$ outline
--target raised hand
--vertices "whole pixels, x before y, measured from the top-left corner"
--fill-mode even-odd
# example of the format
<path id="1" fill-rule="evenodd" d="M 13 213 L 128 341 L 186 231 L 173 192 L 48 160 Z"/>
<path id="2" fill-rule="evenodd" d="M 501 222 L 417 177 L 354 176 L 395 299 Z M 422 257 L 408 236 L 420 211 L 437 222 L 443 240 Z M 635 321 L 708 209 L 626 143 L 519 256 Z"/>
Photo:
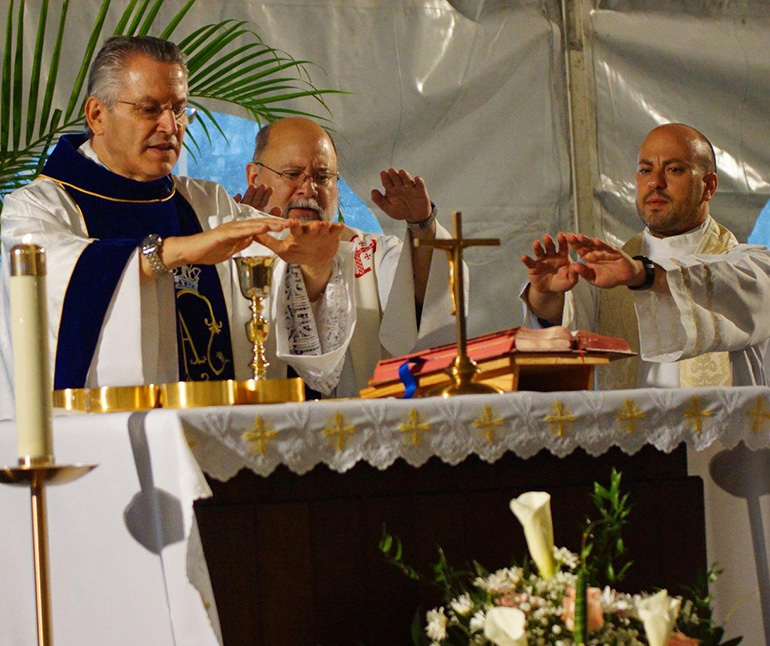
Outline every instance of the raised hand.
<path id="1" fill-rule="evenodd" d="M 631 285 L 640 284 L 644 279 L 644 269 L 641 263 L 632 258 L 622 250 L 597 238 L 591 238 L 582 234 L 570 234 L 566 235 L 567 244 L 576 252 L 583 262 L 574 264 L 572 271 L 593 285 L 600 288 L 609 288 L 621 285 Z"/>
<path id="2" fill-rule="evenodd" d="M 523 264 L 527 267 L 529 280 L 531 288 L 543 294 L 566 292 L 573 288 L 578 280 L 578 275 L 575 271 L 569 257 L 569 247 L 566 234 L 558 233 L 556 241 L 549 235 L 545 235 L 541 241 L 535 240 L 532 245 L 534 258 L 527 255 L 521 257 Z"/>
<path id="3" fill-rule="evenodd" d="M 248 205 L 260 211 L 276 216 L 281 216 L 282 214 L 280 207 L 274 207 L 268 211 L 267 210 L 270 198 L 273 193 L 273 189 L 263 184 L 256 186 L 249 185 L 244 194 L 238 193 L 233 198 L 236 202 Z"/>
<path id="4" fill-rule="evenodd" d="M 371 192 L 372 201 L 391 218 L 397 220 L 408 220 L 412 222 L 423 221 L 429 217 L 432 209 L 430 198 L 425 183 L 421 177 L 412 177 L 408 171 L 391 169 L 381 171 L 380 175 L 385 194 L 376 189 Z"/>

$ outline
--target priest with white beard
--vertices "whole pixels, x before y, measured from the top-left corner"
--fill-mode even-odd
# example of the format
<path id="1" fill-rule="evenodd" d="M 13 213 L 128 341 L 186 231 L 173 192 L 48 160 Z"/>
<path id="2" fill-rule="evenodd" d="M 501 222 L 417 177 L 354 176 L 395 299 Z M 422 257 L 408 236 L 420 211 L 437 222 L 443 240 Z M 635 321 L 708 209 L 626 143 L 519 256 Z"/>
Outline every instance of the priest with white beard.
<path id="1" fill-rule="evenodd" d="M 379 360 L 449 343 L 456 339 L 451 303 L 449 265 L 444 254 L 434 253 L 429 246 L 413 247 L 413 241 L 452 237 L 436 220 L 436 211 L 423 180 L 405 171 L 391 168 L 380 173 L 384 192 L 372 190 L 371 199 L 389 218 L 406 222 L 405 238 L 368 233 L 346 226 L 342 230 L 340 247 L 353 262 L 353 272 L 346 275 L 346 288 L 355 291 L 355 327 L 345 359 L 335 372 L 337 396 L 355 395 L 366 386 Z M 245 167 L 249 191 L 253 189 L 258 208 L 273 215 L 314 223 L 334 221 L 338 213 L 338 160 L 336 146 L 329 133 L 312 121 L 298 116 L 280 120 L 261 129 L 257 136 L 253 160 Z M 328 320 L 330 301 L 329 287 L 324 288 L 332 271 L 332 262 L 309 265 L 294 264 L 288 268 L 289 274 L 302 275 L 310 307 L 302 316 L 317 322 Z M 319 337 L 307 338 L 307 352 L 315 352 L 329 343 L 325 335 L 336 333 L 336 325 L 327 324 Z"/>
<path id="2" fill-rule="evenodd" d="M 601 388 L 725 386 L 730 385 L 767 385 L 765 366 L 770 336 L 770 318 L 766 314 L 770 295 L 770 253 L 766 247 L 739 244 L 733 234 L 711 218 L 709 206 L 718 184 L 713 146 L 698 130 L 682 124 L 666 124 L 653 129 L 645 139 L 638 154 L 636 207 L 647 228 L 620 248 L 582 234 L 562 233 L 533 242 L 534 257 L 522 256 L 530 279 L 521 294 L 525 312 L 525 325 L 537 328 L 559 323 L 572 329 L 593 329 L 605 334 L 626 338 L 642 359 L 617 361 L 597 371 Z M 570 248 L 576 252 L 580 262 L 570 260 Z"/>

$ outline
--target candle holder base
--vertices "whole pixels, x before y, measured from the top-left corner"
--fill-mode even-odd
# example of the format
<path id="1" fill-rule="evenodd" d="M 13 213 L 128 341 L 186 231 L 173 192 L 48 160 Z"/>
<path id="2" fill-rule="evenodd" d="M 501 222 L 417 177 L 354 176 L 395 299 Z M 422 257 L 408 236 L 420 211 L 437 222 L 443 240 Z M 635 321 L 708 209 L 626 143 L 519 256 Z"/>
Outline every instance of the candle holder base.
<path id="1" fill-rule="evenodd" d="M 98 466 L 97 464 L 83 465 L 79 464 L 73 465 L 54 464 L 11 467 L 0 467 L 0 484 L 6 484 L 14 486 L 30 486 L 34 484 L 59 485 L 71 482 L 85 475 Z"/>

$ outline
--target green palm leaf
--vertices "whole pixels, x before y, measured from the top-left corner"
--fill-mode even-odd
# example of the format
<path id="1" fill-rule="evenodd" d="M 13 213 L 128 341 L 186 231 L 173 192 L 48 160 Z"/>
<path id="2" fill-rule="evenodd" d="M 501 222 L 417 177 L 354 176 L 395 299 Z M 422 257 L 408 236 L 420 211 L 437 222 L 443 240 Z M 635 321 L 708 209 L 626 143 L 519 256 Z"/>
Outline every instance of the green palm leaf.
<path id="1" fill-rule="evenodd" d="M 0 48 L 0 197 L 32 180 L 42 169 L 52 144 L 64 133 L 82 130 L 86 77 L 98 45 L 104 39 L 113 0 L 102 0 L 84 49 L 82 61 L 75 82 L 64 103 L 57 105 L 55 83 L 62 56 L 62 44 L 67 33 L 68 0 L 58 0 L 62 11 L 54 27 L 56 34 L 51 54 L 43 52 L 48 26 L 50 0 L 44 0 L 39 11 L 34 49 L 31 56 L 26 54 L 21 30 L 27 18 L 24 0 L 9 0 L 3 42 Z M 208 138 L 211 128 L 225 135 L 207 104 L 217 101 L 240 106 L 248 116 L 258 122 L 271 121 L 285 115 L 302 115 L 328 122 L 331 115 L 323 96 L 340 91 L 317 88 L 312 82 L 307 69 L 311 64 L 265 44 L 248 22 L 226 20 L 191 30 L 178 44 L 188 58 L 190 102 L 198 107 L 204 135 Z M 162 38 L 170 38 L 197 0 L 187 0 L 164 27 L 154 24 L 165 0 L 124 0 L 125 8 L 112 29 L 114 34 L 140 34 L 159 33 Z M 315 100 L 322 114 L 308 112 L 292 104 L 309 98 Z M 190 137 L 188 150 L 193 154 L 199 145 Z M 42 70 L 48 70 L 48 81 L 41 87 Z"/>

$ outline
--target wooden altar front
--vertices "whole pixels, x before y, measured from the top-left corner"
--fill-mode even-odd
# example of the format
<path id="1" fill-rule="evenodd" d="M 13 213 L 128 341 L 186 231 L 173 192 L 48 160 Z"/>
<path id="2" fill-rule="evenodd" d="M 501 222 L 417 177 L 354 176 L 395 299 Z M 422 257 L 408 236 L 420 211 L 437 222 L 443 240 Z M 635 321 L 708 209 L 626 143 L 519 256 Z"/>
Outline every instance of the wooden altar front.
<path id="1" fill-rule="evenodd" d="M 597 458 L 580 450 L 560 459 L 544 451 L 526 460 L 509 453 L 490 465 L 474 455 L 453 467 L 434 457 L 417 469 L 400 460 L 384 471 L 363 463 L 339 474 L 321 464 L 301 477 L 281 466 L 266 479 L 246 470 L 224 483 L 210 480 L 214 496 L 195 505 L 226 646 L 301 644 L 389 646 L 411 644 L 410 627 L 418 606 L 424 612 L 439 601 L 433 589 L 410 581 L 387 562 L 376 548 L 384 526 L 403 541 L 405 561 L 428 573 L 440 546 L 450 561 L 459 567 L 475 559 L 491 570 L 521 561 L 526 549 L 521 528 L 508 506 L 509 499 L 527 490 L 546 490 L 551 493 L 556 544 L 578 551 L 580 526 L 588 513 L 597 516 L 589 500 L 593 480 L 607 483 L 613 466 L 623 472 L 623 489 L 629 492 L 634 509 L 624 537 L 634 562 L 623 588 L 631 592 L 660 586 L 676 592 L 682 583 L 692 584 L 706 568 L 706 554 L 702 481 L 687 476 L 685 447 L 667 455 L 649 446 L 631 457 L 616 448 Z"/>

